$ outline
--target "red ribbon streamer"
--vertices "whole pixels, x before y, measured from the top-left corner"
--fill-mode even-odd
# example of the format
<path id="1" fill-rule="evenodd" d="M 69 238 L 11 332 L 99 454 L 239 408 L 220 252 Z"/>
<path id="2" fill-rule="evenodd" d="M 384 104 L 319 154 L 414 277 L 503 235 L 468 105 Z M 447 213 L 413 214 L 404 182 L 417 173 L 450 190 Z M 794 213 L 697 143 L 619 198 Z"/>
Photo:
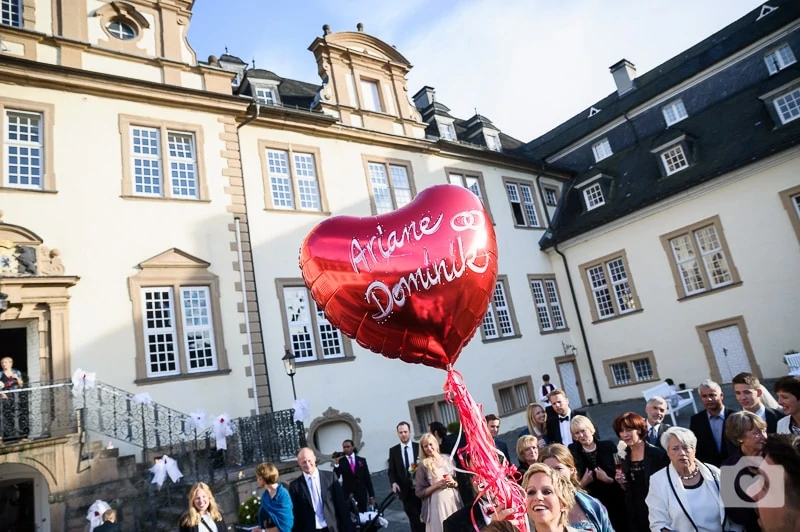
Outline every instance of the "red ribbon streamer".
<path id="1" fill-rule="evenodd" d="M 449 367 L 444 388 L 446 400 L 457 408 L 462 429 L 466 435 L 467 445 L 458 450 L 459 457 L 469 473 L 477 477 L 474 481 L 482 488 L 476 499 L 475 505 L 482 496 L 499 508 L 514 509 L 508 520 L 516 521 L 518 529 L 522 532 L 529 532 L 525 501 L 525 492 L 513 479 L 519 476 L 516 467 L 508 462 L 501 464 L 497 456 L 502 453 L 495 446 L 484 417 L 482 406 L 474 401 L 467 389 L 462 375 L 457 371 Z M 478 530 L 472 511 L 474 528 Z"/>

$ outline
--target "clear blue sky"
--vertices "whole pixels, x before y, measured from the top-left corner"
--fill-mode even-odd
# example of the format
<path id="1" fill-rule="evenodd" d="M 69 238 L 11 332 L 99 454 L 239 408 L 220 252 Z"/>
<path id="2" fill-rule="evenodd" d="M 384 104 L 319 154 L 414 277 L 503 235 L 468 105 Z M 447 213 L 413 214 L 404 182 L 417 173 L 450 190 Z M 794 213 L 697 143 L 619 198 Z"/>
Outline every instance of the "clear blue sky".
<path id="1" fill-rule="evenodd" d="M 332 31 L 354 31 L 358 22 L 364 23 L 365 31 L 393 45 L 415 66 L 409 74 L 409 96 L 427 84 L 437 89 L 437 100 L 450 107 L 456 116 L 469 119 L 476 108 L 508 134 L 527 141 L 551 129 L 615 90 L 608 67 L 624 57 L 636 65 L 639 76 L 761 5 L 757 0 L 673 0 L 666 4 L 649 0 L 398 0 L 391 2 L 355 0 L 277 2 L 273 0 L 196 0 L 188 38 L 200 61 L 223 53 L 226 45 L 230 53 L 284 77 L 319 83 L 314 55 L 306 49 L 315 38 L 322 35 L 322 24 L 329 24 Z"/>

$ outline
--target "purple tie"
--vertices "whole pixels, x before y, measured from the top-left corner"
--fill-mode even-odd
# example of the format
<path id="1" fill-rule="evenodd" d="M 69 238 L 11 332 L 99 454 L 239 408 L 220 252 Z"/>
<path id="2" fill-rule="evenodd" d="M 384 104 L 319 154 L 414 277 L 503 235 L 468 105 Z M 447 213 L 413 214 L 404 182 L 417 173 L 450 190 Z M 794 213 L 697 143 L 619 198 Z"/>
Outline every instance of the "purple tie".
<path id="1" fill-rule="evenodd" d="M 349 456 L 351 470 L 354 474 L 355 470 L 355 464 L 353 455 L 350 455 L 350 458 Z"/>

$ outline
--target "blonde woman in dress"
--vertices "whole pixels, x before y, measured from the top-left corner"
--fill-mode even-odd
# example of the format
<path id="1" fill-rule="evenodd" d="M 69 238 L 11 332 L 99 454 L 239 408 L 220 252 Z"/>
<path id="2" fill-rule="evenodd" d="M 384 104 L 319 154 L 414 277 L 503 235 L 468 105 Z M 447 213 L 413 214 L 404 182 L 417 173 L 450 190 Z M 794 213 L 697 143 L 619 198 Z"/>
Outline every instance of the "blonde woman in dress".
<path id="1" fill-rule="evenodd" d="M 427 433 L 421 437 L 420 442 L 419 468 L 416 473 L 415 486 L 416 495 L 422 500 L 421 520 L 426 523 L 426 532 L 442 532 L 445 519 L 462 507 L 462 503 L 457 489 L 458 485 L 455 479 L 455 468 L 450 456 L 440 454 L 438 441 L 434 435 Z"/>

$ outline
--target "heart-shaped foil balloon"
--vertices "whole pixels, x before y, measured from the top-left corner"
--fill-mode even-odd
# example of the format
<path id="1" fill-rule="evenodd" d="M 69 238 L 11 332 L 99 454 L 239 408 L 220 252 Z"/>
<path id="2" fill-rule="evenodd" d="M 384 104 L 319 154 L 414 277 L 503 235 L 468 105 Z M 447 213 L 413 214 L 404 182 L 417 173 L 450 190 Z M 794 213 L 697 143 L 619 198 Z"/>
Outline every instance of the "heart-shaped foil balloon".
<path id="1" fill-rule="evenodd" d="M 387 357 L 444 369 L 453 364 L 482 321 L 495 288 L 498 267 L 496 238 L 492 224 L 480 199 L 467 189 L 454 185 L 437 185 L 425 189 L 408 205 L 391 213 L 363 218 L 340 216 L 324 220 L 308 234 L 301 248 L 300 263 L 304 279 L 318 305 L 331 323 L 362 346 Z"/>

